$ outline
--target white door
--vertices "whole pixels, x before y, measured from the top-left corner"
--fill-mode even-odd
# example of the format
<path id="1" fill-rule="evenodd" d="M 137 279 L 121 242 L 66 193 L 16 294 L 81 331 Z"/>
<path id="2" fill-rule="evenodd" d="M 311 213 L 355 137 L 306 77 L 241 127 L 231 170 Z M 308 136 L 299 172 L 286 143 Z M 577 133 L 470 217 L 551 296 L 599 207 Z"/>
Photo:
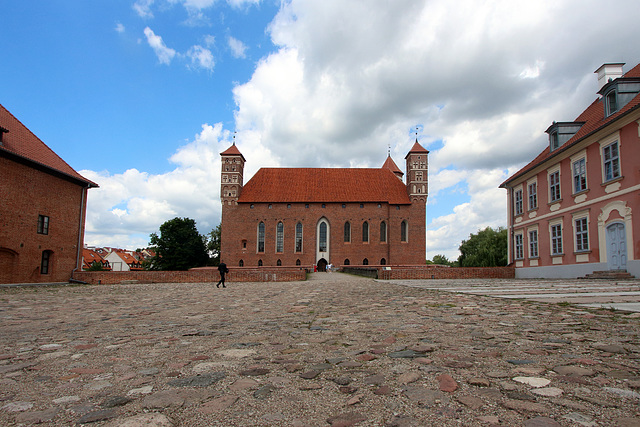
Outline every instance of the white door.
<path id="1" fill-rule="evenodd" d="M 613 270 L 625 270 L 627 258 L 626 249 L 626 238 L 625 227 L 623 223 L 613 223 L 607 227 L 606 232 L 607 254 L 608 269 Z"/>

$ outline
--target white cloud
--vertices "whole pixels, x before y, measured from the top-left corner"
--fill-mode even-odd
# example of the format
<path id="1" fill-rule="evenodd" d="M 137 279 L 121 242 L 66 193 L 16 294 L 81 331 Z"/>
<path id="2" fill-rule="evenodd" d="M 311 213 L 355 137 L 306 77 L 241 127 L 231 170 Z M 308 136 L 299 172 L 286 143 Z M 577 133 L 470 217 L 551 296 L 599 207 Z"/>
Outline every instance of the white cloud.
<path id="1" fill-rule="evenodd" d="M 175 217 L 187 217 L 195 219 L 199 230 L 203 235 L 219 224 L 221 207 L 219 197 L 220 153 L 231 145 L 229 132 L 224 130 L 221 123 L 213 125 L 202 125 L 202 130 L 193 141 L 179 148 L 169 159 L 175 166 L 174 170 L 158 175 L 153 175 L 133 169 L 128 170 L 121 174 L 111 174 L 107 171 L 99 172 L 84 170 L 80 174 L 91 180 L 98 183 L 101 187 L 89 191 L 85 240 L 88 245 L 117 246 L 134 249 L 147 246 L 149 234 L 158 231 L 160 225 L 166 221 Z M 248 137 L 247 152 L 255 144 Z M 253 158 L 257 164 L 259 159 Z"/>
<path id="2" fill-rule="evenodd" d="M 123 24 L 119 22 L 117 22 L 115 27 L 115 31 L 119 33 L 123 33 L 125 32 L 125 28 Z"/>
<path id="3" fill-rule="evenodd" d="M 137 0 L 132 7 L 140 17 L 145 18 L 153 18 L 153 14 L 150 7 L 154 4 L 154 0 Z"/>
<path id="4" fill-rule="evenodd" d="M 241 41 L 230 36 L 228 38 L 228 44 L 233 56 L 236 58 L 245 58 L 246 56 L 245 51 L 247 50 L 247 46 Z"/>
<path id="5" fill-rule="evenodd" d="M 211 35 L 207 35 L 204 37 L 205 43 L 205 44 L 207 47 L 211 47 L 215 45 L 215 36 Z"/>
<path id="6" fill-rule="evenodd" d="M 195 45 L 190 48 L 187 53 L 187 57 L 191 58 L 191 68 L 200 68 L 208 70 L 213 71 L 215 64 L 213 56 L 210 50 L 199 45 Z"/>
<path id="7" fill-rule="evenodd" d="M 156 54 L 160 63 L 164 64 L 169 65 L 176 54 L 175 50 L 167 47 L 164 43 L 161 36 L 156 35 L 149 27 L 145 27 L 144 32 L 148 43 Z"/>

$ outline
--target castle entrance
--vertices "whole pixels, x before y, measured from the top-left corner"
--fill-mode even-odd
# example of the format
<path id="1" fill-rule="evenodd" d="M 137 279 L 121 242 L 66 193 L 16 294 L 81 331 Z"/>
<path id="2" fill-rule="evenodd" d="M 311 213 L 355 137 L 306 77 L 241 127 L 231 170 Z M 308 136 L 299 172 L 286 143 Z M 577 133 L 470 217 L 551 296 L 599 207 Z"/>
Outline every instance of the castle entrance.
<path id="1" fill-rule="evenodd" d="M 328 263 L 324 258 L 321 258 L 317 263 L 317 271 L 320 272 L 326 272 L 326 268 Z"/>

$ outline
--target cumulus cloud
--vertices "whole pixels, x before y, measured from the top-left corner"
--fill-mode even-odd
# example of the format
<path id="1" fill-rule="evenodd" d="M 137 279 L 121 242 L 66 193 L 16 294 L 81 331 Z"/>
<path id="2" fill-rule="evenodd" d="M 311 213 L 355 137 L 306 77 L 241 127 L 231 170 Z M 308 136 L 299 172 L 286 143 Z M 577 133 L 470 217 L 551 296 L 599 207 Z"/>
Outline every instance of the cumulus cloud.
<path id="1" fill-rule="evenodd" d="M 125 27 L 122 23 L 118 22 L 115 27 L 115 31 L 119 33 L 124 33 L 125 31 Z"/>
<path id="2" fill-rule="evenodd" d="M 137 0 L 132 7 L 140 17 L 145 18 L 153 18 L 153 12 L 151 11 L 151 7 L 155 0 Z"/>
<path id="3" fill-rule="evenodd" d="M 199 68 L 208 70 L 213 71 L 215 63 L 212 53 L 210 50 L 199 45 L 194 45 L 188 50 L 187 55 L 191 60 L 191 68 Z"/>
<path id="4" fill-rule="evenodd" d="M 176 167 L 167 173 L 155 175 L 133 169 L 128 170 L 120 174 L 111 174 L 107 171 L 98 172 L 89 170 L 80 171 L 83 176 L 98 183 L 100 188 L 89 190 L 85 239 L 88 245 L 123 246 L 133 249 L 147 246 L 149 234 L 158 231 L 160 225 L 166 221 L 175 217 L 187 217 L 195 219 L 199 230 L 203 235 L 219 224 L 221 207 L 219 197 L 220 153 L 231 145 L 229 132 L 223 129 L 222 124 L 218 123 L 212 126 L 207 124 L 202 126 L 202 130 L 192 141 L 178 149 L 168 160 Z M 254 143 L 251 137 L 247 137 L 247 151 Z"/>
<path id="5" fill-rule="evenodd" d="M 245 51 L 247 50 L 247 46 L 241 41 L 230 36 L 228 38 L 228 45 L 232 53 L 235 58 L 245 58 L 246 56 Z"/>
<path id="6" fill-rule="evenodd" d="M 237 128 L 258 131 L 262 144 L 279 163 L 289 166 L 378 166 L 385 158 L 387 144 L 392 144 L 394 155 L 404 157 L 414 140 L 411 129 L 422 124 L 420 142 L 432 151 L 430 158 L 431 194 L 437 197 L 441 190 L 457 186 L 465 191 L 467 200 L 430 219 L 428 242 L 430 255 L 447 251 L 454 256 L 461 239 L 485 225 L 506 225 L 506 193 L 497 188 L 510 168 L 513 172 L 540 152 L 546 144 L 545 128 L 554 120 L 571 120 L 595 98 L 596 84 L 592 73 L 601 63 L 627 57 L 628 41 L 638 36 L 631 16 L 621 16 L 615 11 L 633 7 L 633 1 L 618 1 L 615 7 L 597 8 L 571 1 L 516 2 L 503 0 L 484 2 L 462 0 L 454 6 L 446 0 L 417 1 L 412 0 L 361 2 L 291 0 L 283 4 L 269 28 L 271 39 L 279 49 L 261 60 L 250 80 L 234 88 Z M 585 24 L 610 20 L 618 21 L 620 30 L 612 34 L 600 27 Z M 597 52 L 606 52 L 606 57 L 598 57 Z"/>
<path id="7" fill-rule="evenodd" d="M 144 28 L 144 33 L 147 39 L 148 44 L 154 51 L 160 63 L 163 64 L 169 65 L 176 54 L 175 50 L 167 47 L 164 43 L 161 36 L 156 35 L 149 27 Z"/>

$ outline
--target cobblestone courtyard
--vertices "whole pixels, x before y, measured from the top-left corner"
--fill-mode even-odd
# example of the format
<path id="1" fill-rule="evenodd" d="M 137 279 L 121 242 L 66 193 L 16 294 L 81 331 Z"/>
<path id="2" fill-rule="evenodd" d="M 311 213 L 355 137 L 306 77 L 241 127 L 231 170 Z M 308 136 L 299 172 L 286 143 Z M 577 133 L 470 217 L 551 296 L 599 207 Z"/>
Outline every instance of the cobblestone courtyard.
<path id="1" fill-rule="evenodd" d="M 64 426 L 79 424 L 114 426 L 475 426 L 640 426 L 640 314 L 555 303 L 442 291 L 339 274 L 315 274 L 305 283 L 230 283 L 226 289 L 216 289 L 215 284 L 179 284 L 0 288 L 0 425 L 37 424 Z"/>

